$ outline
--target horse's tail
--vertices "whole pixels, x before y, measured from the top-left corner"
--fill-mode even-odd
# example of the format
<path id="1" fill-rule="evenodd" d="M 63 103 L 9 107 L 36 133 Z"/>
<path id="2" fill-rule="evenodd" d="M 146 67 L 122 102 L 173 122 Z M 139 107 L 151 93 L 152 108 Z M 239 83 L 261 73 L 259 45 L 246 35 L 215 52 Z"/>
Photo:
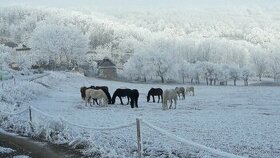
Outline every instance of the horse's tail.
<path id="1" fill-rule="evenodd" d="M 150 99 L 150 95 L 151 91 L 150 89 L 147 95 L 147 103 Z"/>
<path id="2" fill-rule="evenodd" d="M 81 96 L 84 101 L 86 96 L 85 92 L 87 88 L 85 87 L 81 87 L 80 90 Z"/>

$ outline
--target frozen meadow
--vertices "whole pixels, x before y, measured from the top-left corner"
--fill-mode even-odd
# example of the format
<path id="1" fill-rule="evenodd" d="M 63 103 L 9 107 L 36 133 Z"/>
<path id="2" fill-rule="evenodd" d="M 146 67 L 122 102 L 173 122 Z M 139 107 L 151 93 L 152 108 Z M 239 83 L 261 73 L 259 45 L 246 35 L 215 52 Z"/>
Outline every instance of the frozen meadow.
<path id="1" fill-rule="evenodd" d="M 76 73 L 54 72 L 48 72 L 50 75 L 28 82 L 28 87 L 23 79 L 18 79 L 17 84 L 11 87 L 18 89 L 16 93 L 6 88 L 14 82 L 5 80 L 3 89 L 0 93 L 2 99 L 0 103 L 0 110 L 10 113 L 17 113 L 31 106 L 35 108 L 32 113 L 35 131 L 31 132 L 28 124 L 23 121 L 30 119 L 27 111 L 17 115 L 7 117 L 5 121 L 0 121 L 2 128 L 25 135 L 31 135 L 58 144 L 67 144 L 74 148 L 81 150 L 85 155 L 109 157 L 135 157 L 137 148 L 136 139 L 136 127 L 132 126 L 121 129 L 104 131 L 82 128 L 83 127 L 101 128 L 112 127 L 134 123 L 136 118 L 140 118 L 179 137 L 230 153 L 246 157 L 280 157 L 280 130 L 279 124 L 280 116 L 279 97 L 280 91 L 278 87 L 240 86 L 195 86 L 196 96 L 187 96 L 185 100 L 178 100 L 177 109 L 164 111 L 159 103 L 147 103 L 146 98 L 147 92 L 151 87 L 174 88 L 181 85 L 176 85 L 129 83 L 92 78 L 88 78 Z M 173 140 L 141 123 L 144 154 L 147 157 L 216 157 L 218 156 Z M 131 109 L 129 105 L 121 105 L 117 97 L 115 105 L 110 105 L 106 107 L 100 107 L 96 105 L 92 107 L 85 107 L 85 103 L 81 98 L 79 89 L 83 86 L 107 85 L 111 94 L 119 87 L 135 88 L 139 90 L 139 109 Z M 20 106 L 13 106 L 12 101 L 8 104 L 7 100 L 13 96 L 17 96 L 17 102 Z M 1 114 L 3 119 L 5 114 Z M 123 102 L 126 103 L 126 97 Z"/>

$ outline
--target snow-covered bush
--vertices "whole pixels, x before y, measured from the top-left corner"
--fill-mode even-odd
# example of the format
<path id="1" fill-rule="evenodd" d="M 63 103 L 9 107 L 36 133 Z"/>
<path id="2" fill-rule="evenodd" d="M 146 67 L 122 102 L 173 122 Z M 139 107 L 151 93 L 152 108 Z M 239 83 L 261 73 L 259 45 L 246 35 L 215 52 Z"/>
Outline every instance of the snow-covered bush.
<path id="1" fill-rule="evenodd" d="M 13 80 L 12 82 L 11 80 L 9 84 L 4 84 L 3 89 L 0 93 L 1 102 L 3 101 L 12 104 L 16 104 L 26 102 L 36 98 L 36 97 L 42 93 L 43 93 L 46 88 L 43 86 L 37 83 L 26 81 L 19 81 L 15 83 L 17 84 L 13 84 Z"/>

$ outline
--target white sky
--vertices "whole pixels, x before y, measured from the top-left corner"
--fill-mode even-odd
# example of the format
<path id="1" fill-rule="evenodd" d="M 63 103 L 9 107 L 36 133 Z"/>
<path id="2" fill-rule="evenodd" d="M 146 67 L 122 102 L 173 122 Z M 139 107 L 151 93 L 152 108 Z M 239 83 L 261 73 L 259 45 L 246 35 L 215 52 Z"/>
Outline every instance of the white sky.
<path id="1" fill-rule="evenodd" d="M 237 7 L 259 7 L 272 8 L 276 6 L 280 6 L 280 0 L 0 0 L 0 5 L 17 5 L 21 4 L 33 6 L 42 6 L 68 8 L 84 8 L 91 9 L 89 8 L 96 9 L 114 9 L 112 8 L 121 9 L 133 9 L 140 10 L 145 8 L 149 9 L 158 8 L 162 9 L 169 8 L 179 9 L 190 8 L 194 7 L 197 8 L 204 8 Z"/>

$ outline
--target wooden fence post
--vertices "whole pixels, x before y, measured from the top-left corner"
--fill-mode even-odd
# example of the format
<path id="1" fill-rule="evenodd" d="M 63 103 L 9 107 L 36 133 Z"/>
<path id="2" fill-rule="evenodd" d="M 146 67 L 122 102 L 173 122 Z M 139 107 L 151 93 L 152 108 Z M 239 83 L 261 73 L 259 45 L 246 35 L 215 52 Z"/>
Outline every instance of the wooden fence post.
<path id="1" fill-rule="evenodd" d="M 142 158 L 142 145 L 141 134 L 140 123 L 140 119 L 138 118 L 136 119 L 137 133 L 137 143 L 138 147 L 137 152 L 137 156 L 138 158 Z"/>
<path id="2" fill-rule="evenodd" d="M 29 120 L 30 127 L 32 132 L 34 132 L 34 129 L 32 123 L 32 118 L 31 107 L 29 105 L 29 118 L 30 122 Z"/>
<path id="3" fill-rule="evenodd" d="M 29 116 L 30 122 L 32 122 L 32 118 L 31 107 L 29 105 Z"/>

